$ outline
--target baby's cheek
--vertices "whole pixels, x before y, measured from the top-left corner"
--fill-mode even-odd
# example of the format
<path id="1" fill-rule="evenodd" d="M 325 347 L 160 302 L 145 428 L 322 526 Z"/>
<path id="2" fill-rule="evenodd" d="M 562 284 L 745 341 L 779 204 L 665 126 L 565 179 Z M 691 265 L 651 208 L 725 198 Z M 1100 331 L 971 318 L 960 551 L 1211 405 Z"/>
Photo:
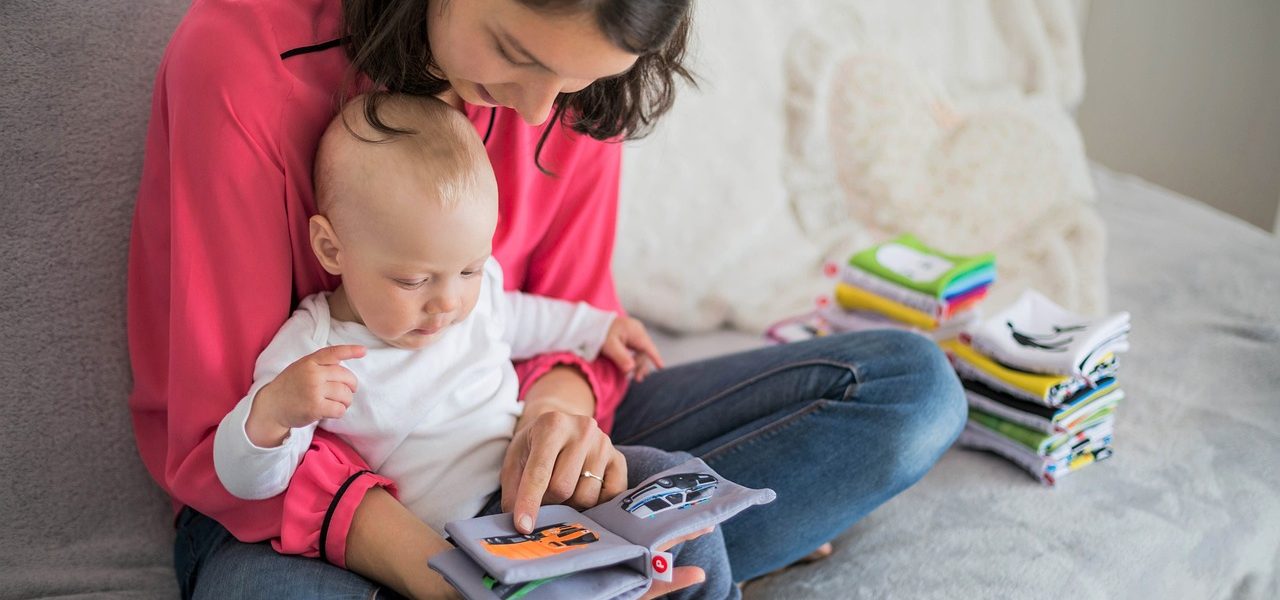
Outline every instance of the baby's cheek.
<path id="1" fill-rule="evenodd" d="M 477 303 L 476 299 L 471 299 L 468 303 L 464 305 L 463 310 L 459 314 L 455 322 L 460 322 L 467 319 L 476 307 Z"/>
<path id="2" fill-rule="evenodd" d="M 464 300 L 464 308 L 462 318 L 467 318 L 477 305 L 480 297 L 481 287 L 479 282 L 477 281 L 472 288 L 468 289 L 468 292 Z"/>

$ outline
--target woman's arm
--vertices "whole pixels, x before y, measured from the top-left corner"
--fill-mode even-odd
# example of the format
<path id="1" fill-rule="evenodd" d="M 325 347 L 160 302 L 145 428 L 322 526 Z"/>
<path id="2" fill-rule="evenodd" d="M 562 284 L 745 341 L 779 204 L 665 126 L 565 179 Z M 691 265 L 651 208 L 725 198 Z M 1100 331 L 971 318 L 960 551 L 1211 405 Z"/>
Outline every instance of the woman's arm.
<path id="1" fill-rule="evenodd" d="M 621 156 L 621 144 L 601 142 L 556 126 L 544 149 L 543 161 L 557 169 L 558 180 L 566 182 L 553 219 L 528 258 L 520 291 L 572 301 L 586 302 L 599 309 L 623 314 L 610 270 L 615 236 Z M 575 404 L 584 400 L 580 389 L 567 388 L 562 382 L 531 395 L 533 386 L 552 368 L 572 367 L 585 381 L 594 397 L 593 415 L 605 433 L 611 429 L 613 414 L 626 390 L 627 382 L 624 374 L 609 360 L 602 357 L 590 362 L 568 353 L 552 353 L 516 364 L 522 384 L 521 396 L 526 402 L 545 396 L 571 395 Z"/>
<path id="2" fill-rule="evenodd" d="M 606 435 L 615 408 L 627 384 L 623 373 L 606 357 L 589 362 L 569 352 L 543 355 L 517 364 L 525 408 L 502 469 L 503 509 L 515 511 L 518 529 L 522 518 L 532 518 L 542 503 L 563 503 L 585 508 L 626 488 L 625 461 L 613 448 Z M 523 274 L 518 285 L 523 292 L 589 304 L 603 310 L 621 312 L 610 271 L 617 205 L 620 146 L 600 142 L 554 125 L 544 150 L 543 161 L 556 169 L 556 179 L 537 173 L 514 173 L 510 177 L 531 177 L 540 184 L 525 192 L 555 210 L 550 220 L 536 223 L 537 231 L 510 234 L 537 236 L 529 255 L 507 258 L 525 262 L 514 269 Z M 534 170 L 531 154 L 498 162 L 508 170 L 519 167 Z M 603 477 L 605 482 L 581 476 L 584 470 Z M 529 222 L 515 220 L 513 228 Z M 501 123 L 513 115 L 499 115 Z"/>
<path id="3" fill-rule="evenodd" d="M 586 377 L 578 367 L 569 365 L 554 366 L 528 387 L 524 399 L 524 411 L 517 422 L 516 431 L 520 431 L 536 420 L 542 414 L 554 411 L 572 415 L 592 417 L 595 409 L 596 399 Z"/>
<path id="4" fill-rule="evenodd" d="M 383 489 L 375 488 L 366 493 L 355 514 L 347 540 L 347 565 L 350 570 L 391 587 L 401 594 L 411 598 L 459 598 L 458 593 L 438 574 L 427 566 L 428 559 L 438 553 L 454 547 L 440 536 Z"/>
<path id="5" fill-rule="evenodd" d="M 257 3 L 195 3 L 175 34 L 157 75 L 144 167 L 135 212 L 129 262 L 128 332 L 134 384 L 130 402 L 138 448 L 151 474 L 176 501 L 212 517 L 243 541 L 271 540 L 277 551 L 321 557 L 342 566 L 349 523 L 366 490 L 392 483 L 372 473 L 357 454 L 330 433 L 317 432 L 285 494 L 257 502 L 234 498 L 218 481 L 213 460 L 214 431 L 252 383 L 254 361 L 290 313 L 295 278 L 290 219 L 307 218 L 284 197 L 287 184 L 279 149 L 281 120 L 290 84 L 271 45 L 275 34 L 257 15 Z"/>

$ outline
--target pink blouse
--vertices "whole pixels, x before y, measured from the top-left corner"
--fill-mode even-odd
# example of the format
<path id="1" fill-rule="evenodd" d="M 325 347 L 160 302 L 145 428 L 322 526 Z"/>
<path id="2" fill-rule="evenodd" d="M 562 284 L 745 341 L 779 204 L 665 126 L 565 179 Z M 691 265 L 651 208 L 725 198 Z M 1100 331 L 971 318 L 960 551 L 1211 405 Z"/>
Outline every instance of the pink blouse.
<path id="1" fill-rule="evenodd" d="M 344 567 L 347 534 L 356 508 L 370 486 L 385 486 L 394 493 L 394 482 L 375 474 L 349 446 L 320 430 L 285 494 L 263 501 L 237 500 L 222 487 L 214 471 L 212 449 L 215 427 L 250 387 L 255 361 L 302 296 L 336 287 L 337 280 L 319 268 L 308 245 L 308 219 L 315 211 L 311 176 L 314 149 L 336 108 L 348 62 L 342 49 L 330 41 L 338 39 L 340 1 L 196 0 L 171 40 L 157 74 L 143 170 L 133 224 L 128 283 L 128 334 L 135 386 L 129 399 L 139 451 L 150 473 L 173 498 L 175 510 L 186 505 L 214 518 L 245 543 L 268 540 L 282 553 L 318 556 Z M 620 144 L 600 142 L 555 125 L 542 152 L 541 163 L 559 176 L 547 177 L 534 166 L 534 151 L 542 128 L 525 125 L 513 110 L 467 106 L 466 112 L 480 135 L 490 131 L 487 147 L 499 184 L 500 214 L 494 248 L 510 289 L 586 302 L 607 310 L 620 310 L 610 270 L 619 187 Z M 588 363 L 569 353 L 541 356 L 517 365 L 523 391 L 555 364 L 575 364 L 585 373 L 597 400 L 596 417 L 607 432 L 627 383 L 608 359 Z"/>

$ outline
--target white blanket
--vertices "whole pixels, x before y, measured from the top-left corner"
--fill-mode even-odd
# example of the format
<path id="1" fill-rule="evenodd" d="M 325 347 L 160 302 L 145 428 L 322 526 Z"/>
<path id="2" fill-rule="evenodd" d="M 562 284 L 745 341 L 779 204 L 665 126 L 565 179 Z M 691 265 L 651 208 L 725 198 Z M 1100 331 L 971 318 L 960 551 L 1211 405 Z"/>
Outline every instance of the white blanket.
<path id="1" fill-rule="evenodd" d="M 624 165 L 623 202 L 615 270 L 624 304 L 637 315 L 677 331 L 703 331 L 726 325 L 753 330 L 805 309 L 831 286 L 819 276 L 823 260 L 845 258 L 855 249 L 902 232 L 914 232 L 933 245 L 958 253 L 996 250 L 1002 279 L 988 304 L 999 306 L 1033 286 L 1070 309 L 1092 314 L 1104 309 L 1104 243 L 1080 137 L 1068 110 L 1080 100 L 1083 84 L 1077 26 L 1069 3 L 1050 0 L 892 2 L 879 0 L 784 4 L 753 0 L 698 3 L 694 68 L 702 75 L 701 90 L 685 90 L 654 136 L 629 148 Z"/>

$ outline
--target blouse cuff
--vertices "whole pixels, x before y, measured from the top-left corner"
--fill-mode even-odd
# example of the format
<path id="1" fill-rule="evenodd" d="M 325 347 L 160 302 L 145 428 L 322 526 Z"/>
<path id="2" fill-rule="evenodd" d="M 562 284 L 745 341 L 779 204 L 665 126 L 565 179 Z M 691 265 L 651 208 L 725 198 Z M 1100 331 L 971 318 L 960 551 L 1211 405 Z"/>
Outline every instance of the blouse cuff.
<path id="1" fill-rule="evenodd" d="M 625 390 L 625 380 L 619 370 L 607 359 L 602 357 L 595 361 L 588 361 L 580 356 L 567 352 L 561 352 L 541 355 L 515 365 L 520 379 L 520 397 L 522 401 L 531 386 L 551 369 L 560 365 L 576 366 L 585 376 L 595 398 L 595 407 L 594 416 L 602 430 L 607 433 L 611 430 L 614 412 L 620 401 L 621 392 Z"/>
<path id="2" fill-rule="evenodd" d="M 310 450 L 300 465 L 285 494 L 284 509 L 280 537 L 272 544 L 279 553 L 318 557 L 342 568 L 346 568 L 346 543 L 355 511 L 368 491 L 375 486 L 386 488 L 394 497 L 397 493 L 394 481 L 371 471 L 361 461 L 338 455 L 339 450 L 321 439 L 328 432 L 318 431 Z"/>

